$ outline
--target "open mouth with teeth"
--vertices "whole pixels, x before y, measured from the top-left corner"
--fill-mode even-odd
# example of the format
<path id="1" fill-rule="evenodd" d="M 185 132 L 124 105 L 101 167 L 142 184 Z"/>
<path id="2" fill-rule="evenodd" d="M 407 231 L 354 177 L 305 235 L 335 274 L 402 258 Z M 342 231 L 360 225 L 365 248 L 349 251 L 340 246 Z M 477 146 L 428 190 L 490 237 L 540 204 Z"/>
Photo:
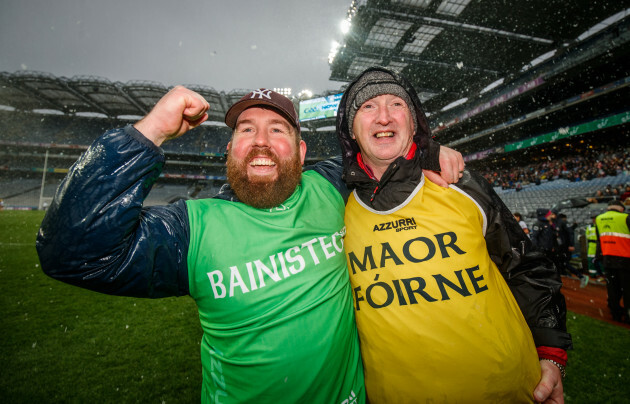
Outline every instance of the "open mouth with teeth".
<path id="1" fill-rule="evenodd" d="M 391 132 L 379 132 L 375 134 L 376 139 L 388 137 L 393 137 L 394 135 L 394 133 L 390 131 Z"/>
<path id="2" fill-rule="evenodd" d="M 254 158 L 254 159 L 250 161 L 250 166 L 256 167 L 257 166 L 275 166 L 276 164 L 274 161 L 268 158 L 262 158 L 258 157 L 260 158 Z"/>
<path id="3" fill-rule="evenodd" d="M 277 172 L 277 165 L 275 161 L 271 158 L 258 156 L 250 160 L 248 165 L 249 169 L 250 175 L 259 176 L 265 177 L 273 175 Z"/>

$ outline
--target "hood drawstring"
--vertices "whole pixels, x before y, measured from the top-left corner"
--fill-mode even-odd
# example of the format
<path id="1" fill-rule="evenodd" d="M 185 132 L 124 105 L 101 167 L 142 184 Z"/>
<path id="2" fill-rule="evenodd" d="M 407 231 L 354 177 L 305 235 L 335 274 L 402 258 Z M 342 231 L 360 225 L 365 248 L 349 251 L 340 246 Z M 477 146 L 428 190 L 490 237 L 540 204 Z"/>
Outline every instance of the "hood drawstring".
<path id="1" fill-rule="evenodd" d="M 370 198 L 370 202 L 373 202 L 376 194 L 379 188 L 379 186 L 378 184 L 372 193 L 371 197 Z"/>

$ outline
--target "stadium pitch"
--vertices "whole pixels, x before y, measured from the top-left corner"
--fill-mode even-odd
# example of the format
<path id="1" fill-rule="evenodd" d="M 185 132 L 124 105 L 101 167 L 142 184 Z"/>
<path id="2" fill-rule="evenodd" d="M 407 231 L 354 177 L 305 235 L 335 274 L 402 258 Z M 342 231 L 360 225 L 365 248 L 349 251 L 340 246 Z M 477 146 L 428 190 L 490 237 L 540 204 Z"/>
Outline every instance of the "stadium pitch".
<path id="1" fill-rule="evenodd" d="M 200 401 L 201 371 L 199 347 L 201 331 L 194 301 L 188 297 L 151 300 L 108 296 L 67 285 L 49 278 L 41 271 L 35 249 L 35 238 L 44 213 L 39 211 L 0 211 L 0 333 L 2 340 L 0 347 L 0 401 L 10 403 L 44 402 L 48 403 L 87 402 L 193 403 Z M 569 364 L 564 384 L 566 403 L 630 403 L 630 330 L 569 311 L 567 321 L 568 331 L 573 335 L 574 349 L 569 352 Z"/>

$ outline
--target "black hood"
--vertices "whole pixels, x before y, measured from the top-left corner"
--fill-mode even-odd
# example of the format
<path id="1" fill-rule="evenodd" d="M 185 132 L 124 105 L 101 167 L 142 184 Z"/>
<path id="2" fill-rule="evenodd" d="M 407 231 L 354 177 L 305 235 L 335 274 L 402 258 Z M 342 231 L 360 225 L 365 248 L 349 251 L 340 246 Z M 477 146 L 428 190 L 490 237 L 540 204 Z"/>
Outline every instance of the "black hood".
<path id="1" fill-rule="evenodd" d="M 430 129 L 419 98 L 414 88 L 406 79 L 395 72 L 379 66 L 369 68 L 359 75 L 347 88 L 340 101 L 337 113 L 336 127 L 342 153 L 344 169 L 347 170 L 351 162 L 356 161 L 356 157 L 360 150 L 357 142 L 351 138 L 350 131 L 348 127 L 348 118 L 346 112 L 346 106 L 350 90 L 364 74 L 373 71 L 381 71 L 390 74 L 408 94 L 413 104 L 410 108 L 414 108 L 417 119 L 416 126 L 416 133 L 413 140 L 421 151 L 427 149 L 430 137 Z"/>

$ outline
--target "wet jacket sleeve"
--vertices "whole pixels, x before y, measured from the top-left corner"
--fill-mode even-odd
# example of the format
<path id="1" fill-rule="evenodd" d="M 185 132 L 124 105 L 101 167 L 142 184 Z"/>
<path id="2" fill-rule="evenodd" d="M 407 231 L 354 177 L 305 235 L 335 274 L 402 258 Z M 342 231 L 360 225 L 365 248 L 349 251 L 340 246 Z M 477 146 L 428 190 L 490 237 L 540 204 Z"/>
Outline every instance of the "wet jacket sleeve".
<path id="1" fill-rule="evenodd" d="M 440 144 L 432 139 L 428 140 L 427 148 L 423 150 L 422 163 L 422 168 L 433 171 L 441 171 L 439 160 L 440 148 Z"/>
<path id="2" fill-rule="evenodd" d="M 347 200 L 349 195 L 349 191 L 345 183 L 342 178 L 343 170 L 343 164 L 341 156 L 337 156 L 326 160 L 320 161 L 312 165 L 304 167 L 304 171 L 311 170 L 316 171 L 330 182 L 342 196 L 345 202 Z"/>
<path id="3" fill-rule="evenodd" d="M 466 171 L 465 176 L 460 182 L 465 189 L 477 198 L 485 212 L 488 225 L 485 237 L 489 254 L 503 275 L 517 302 L 531 330 L 536 346 L 547 346 L 566 350 L 572 348 L 572 339 L 566 328 L 566 305 L 564 297 L 560 292 L 562 284 L 559 274 L 551 261 L 543 254 L 533 250 L 530 241 L 521 229 L 509 210 L 489 184 L 482 176 Z"/>
<path id="4" fill-rule="evenodd" d="M 183 201 L 168 206 L 144 208 L 143 202 L 161 171 L 165 159 L 162 151 L 131 126 L 108 132 L 94 142 L 72 167 L 58 189 L 41 225 L 36 242 L 36 246 L 43 271 L 51 277 L 73 285 L 108 294 L 142 297 L 161 297 L 188 294 L 187 253 L 189 242 L 189 227 L 186 207 Z"/>

